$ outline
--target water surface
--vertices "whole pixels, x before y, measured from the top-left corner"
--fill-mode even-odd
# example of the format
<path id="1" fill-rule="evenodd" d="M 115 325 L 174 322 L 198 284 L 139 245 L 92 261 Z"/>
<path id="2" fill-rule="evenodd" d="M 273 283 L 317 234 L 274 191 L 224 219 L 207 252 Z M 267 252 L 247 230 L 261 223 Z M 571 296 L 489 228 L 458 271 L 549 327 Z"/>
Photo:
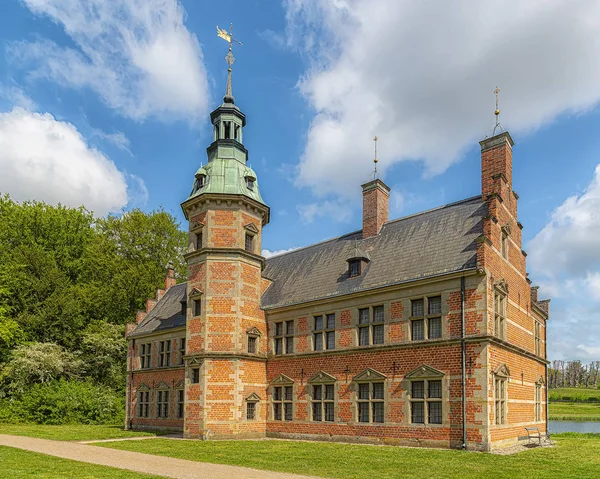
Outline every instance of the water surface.
<path id="1" fill-rule="evenodd" d="M 588 433 L 600 433 L 600 421 L 549 421 L 549 426 L 550 434 L 557 433 L 567 432 Z"/>

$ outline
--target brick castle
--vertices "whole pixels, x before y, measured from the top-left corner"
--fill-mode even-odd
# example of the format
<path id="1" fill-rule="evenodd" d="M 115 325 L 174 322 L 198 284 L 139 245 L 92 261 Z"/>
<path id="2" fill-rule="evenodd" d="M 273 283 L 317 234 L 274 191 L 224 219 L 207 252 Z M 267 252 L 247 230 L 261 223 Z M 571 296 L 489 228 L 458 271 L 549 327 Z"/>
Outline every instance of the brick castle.
<path id="1" fill-rule="evenodd" d="M 526 259 L 517 212 L 518 195 L 512 188 L 512 138 L 507 131 L 481 141 L 482 186 L 478 196 L 392 221 L 388 219 L 389 187 L 378 178 L 363 185 L 363 230 L 267 259 L 260 255 L 263 229 L 269 222 L 269 209 L 260 195 L 256 174 L 248 165 L 242 135 L 247 118 L 234 103 L 229 74 L 225 102 L 211 113 L 215 139 L 207 149 L 208 163 L 196 172 L 192 192 L 181 206 L 189 224 L 188 282 L 176 284 L 173 268 L 168 268 L 165 285 L 128 326 L 127 428 L 181 431 L 186 438 L 210 439 L 276 437 L 489 450 L 514 444 L 526 436 L 525 427 L 537 427 L 546 434 L 546 328 L 549 300 L 540 300 L 526 275 Z"/>

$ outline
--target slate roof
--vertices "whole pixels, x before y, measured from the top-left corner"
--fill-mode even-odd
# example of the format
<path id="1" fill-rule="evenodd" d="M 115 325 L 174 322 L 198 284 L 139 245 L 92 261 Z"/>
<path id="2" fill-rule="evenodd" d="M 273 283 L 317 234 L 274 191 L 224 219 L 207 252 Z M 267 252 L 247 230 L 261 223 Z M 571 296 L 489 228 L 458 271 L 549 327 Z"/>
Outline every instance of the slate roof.
<path id="1" fill-rule="evenodd" d="M 385 223 L 379 234 L 362 240 L 362 230 L 267 259 L 264 275 L 273 281 L 263 296 L 261 301 L 263 309 L 270 309 L 352 293 L 459 271 L 476 269 L 476 239 L 483 234 L 483 219 L 487 214 L 487 205 L 479 196 Z M 181 301 L 186 298 L 186 283 L 180 283 L 169 289 L 154 308 L 129 336 L 131 337 L 185 326 L 185 318 L 181 313 Z M 348 259 L 356 256 L 356 250 L 371 259 L 361 277 L 348 278 Z"/>
<path id="2" fill-rule="evenodd" d="M 474 269 L 476 265 L 476 239 L 483 234 L 483 219 L 487 214 L 487 204 L 482 202 L 480 195 L 472 198 L 386 223 L 378 235 L 362 240 L 362 230 L 314 245 L 267 259 L 267 264 L 264 275 L 274 281 L 262 297 L 262 308 L 269 309 L 346 294 L 463 270 Z M 356 249 L 367 253 L 371 260 L 361 275 L 354 278 L 348 278 L 348 264 L 346 260 L 354 256 Z"/>
<path id="3" fill-rule="evenodd" d="M 156 305 L 133 331 L 128 337 L 134 337 L 154 332 L 158 332 L 178 327 L 184 327 L 186 323 L 185 316 L 181 313 L 182 307 L 181 301 L 186 299 L 186 295 L 187 283 L 180 283 L 170 288 L 163 296 Z"/>

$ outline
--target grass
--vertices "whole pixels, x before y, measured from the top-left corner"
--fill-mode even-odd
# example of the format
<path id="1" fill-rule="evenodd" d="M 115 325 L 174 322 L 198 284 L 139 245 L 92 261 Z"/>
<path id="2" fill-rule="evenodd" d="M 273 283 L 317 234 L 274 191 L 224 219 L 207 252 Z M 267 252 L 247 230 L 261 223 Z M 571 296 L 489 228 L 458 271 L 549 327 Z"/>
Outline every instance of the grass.
<path id="1" fill-rule="evenodd" d="M 578 402 L 600 402 L 600 389 L 568 388 L 549 389 L 549 402 L 557 401 Z"/>
<path id="2" fill-rule="evenodd" d="M 600 402 L 596 403 L 566 402 L 549 402 L 549 419 L 552 420 L 575 421 L 600 421 Z"/>
<path id="3" fill-rule="evenodd" d="M 0 476 L 13 479 L 33 478 L 40 479 L 63 479 L 67 478 L 86 479 L 158 479 L 159 476 L 153 476 L 102 466 L 79 462 L 7 447 L 0 447 Z"/>
<path id="4" fill-rule="evenodd" d="M 0 434 L 5 434 L 57 440 L 72 441 L 115 439 L 140 436 L 152 436 L 157 434 L 152 433 L 135 431 L 136 432 L 123 430 L 123 426 L 111 425 L 62 425 L 58 426 L 29 424 L 0 424 Z"/>
<path id="5" fill-rule="evenodd" d="M 554 448 L 537 448 L 514 455 L 507 456 L 466 452 L 453 450 L 440 450 L 378 446 L 366 446 L 335 443 L 304 442 L 275 440 L 255 441 L 188 441 L 161 439 L 149 441 L 130 441 L 98 444 L 98 446 L 206 462 L 243 466 L 265 470 L 303 474 L 334 478 L 355 479 L 430 478 L 448 479 L 470 477 L 505 479 L 524 477 L 534 479 L 597 478 L 600 470 L 600 434 L 568 434 L 552 436 L 558 446 Z"/>

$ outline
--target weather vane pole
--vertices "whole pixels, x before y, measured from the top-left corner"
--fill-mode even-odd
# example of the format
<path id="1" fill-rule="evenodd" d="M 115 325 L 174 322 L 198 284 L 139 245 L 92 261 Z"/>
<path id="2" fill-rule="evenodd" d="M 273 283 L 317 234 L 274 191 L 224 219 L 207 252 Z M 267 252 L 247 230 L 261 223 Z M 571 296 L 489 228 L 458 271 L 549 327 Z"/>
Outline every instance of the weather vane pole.
<path id="1" fill-rule="evenodd" d="M 493 137 L 496 133 L 496 131 L 499 127 L 501 133 L 505 130 L 504 129 L 500 123 L 499 120 L 500 109 L 499 108 L 499 95 L 500 89 L 497 85 L 494 91 L 496 100 L 496 105 L 495 112 L 494 112 L 496 120 L 495 124 L 493 128 L 492 135 Z"/>
<path id="2" fill-rule="evenodd" d="M 374 143 L 374 165 L 373 179 L 376 179 L 377 177 L 377 165 L 378 161 L 377 154 L 377 144 L 378 138 L 376 135 L 373 139 Z"/>
<path id="3" fill-rule="evenodd" d="M 228 53 L 225 58 L 228 65 L 228 75 L 227 80 L 226 93 L 224 98 L 224 102 L 229 103 L 234 103 L 234 98 L 232 93 L 231 74 L 232 70 L 231 67 L 235 60 L 232 51 L 232 46 L 234 42 L 242 46 L 241 42 L 233 38 L 232 29 L 232 25 L 230 22 L 230 29 L 229 33 L 224 29 L 220 29 L 217 25 L 217 36 L 225 40 L 229 43 L 229 48 Z"/>

